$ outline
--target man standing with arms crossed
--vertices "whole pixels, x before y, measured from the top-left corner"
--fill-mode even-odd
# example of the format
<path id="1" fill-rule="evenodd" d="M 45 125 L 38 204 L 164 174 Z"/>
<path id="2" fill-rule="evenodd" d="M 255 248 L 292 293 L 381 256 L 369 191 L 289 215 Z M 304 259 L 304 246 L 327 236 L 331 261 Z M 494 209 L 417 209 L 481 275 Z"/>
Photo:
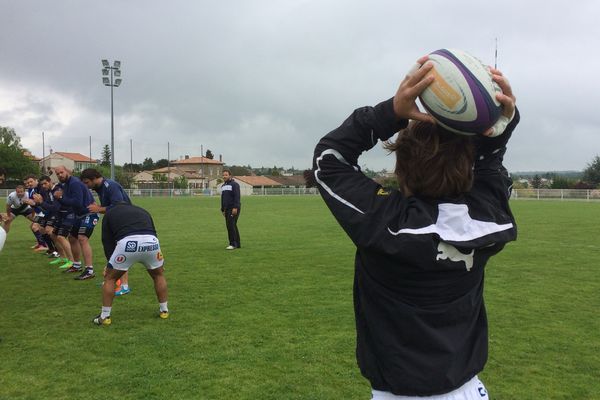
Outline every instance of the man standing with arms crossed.
<path id="1" fill-rule="evenodd" d="M 221 188 L 221 211 L 225 217 L 227 230 L 228 234 L 229 244 L 226 248 L 228 250 L 232 250 L 241 247 L 239 232 L 237 226 L 237 222 L 240 212 L 241 201 L 240 200 L 240 188 L 238 183 L 233 179 L 229 170 L 224 170 L 222 175 L 224 182 Z"/>
<path id="2" fill-rule="evenodd" d="M 94 202 L 94 198 L 88 188 L 76 177 L 71 175 L 71 172 L 63 166 L 55 167 L 55 172 L 59 180 L 63 185 L 63 190 L 55 192 L 55 197 L 62 205 L 66 205 L 72 207 L 76 217 L 70 234 L 69 240 L 75 261 L 71 273 L 82 269 L 80 261 L 82 252 L 85 264 L 85 268 L 79 276 L 75 277 L 76 280 L 86 280 L 94 277 L 92 250 L 89 240 L 99 219 L 98 214 L 94 213 L 90 213 L 87 207 Z"/>
<path id="3" fill-rule="evenodd" d="M 104 178 L 96 169 L 90 168 L 82 171 L 80 179 L 88 188 L 96 191 L 100 200 L 100 205 L 93 203 L 87 207 L 89 212 L 94 213 L 99 213 L 104 214 L 116 204 L 120 202 L 131 204 L 130 198 L 118 182 Z M 125 272 L 117 284 L 115 291 L 115 295 L 119 296 L 130 293 L 128 282 L 128 272 Z"/>

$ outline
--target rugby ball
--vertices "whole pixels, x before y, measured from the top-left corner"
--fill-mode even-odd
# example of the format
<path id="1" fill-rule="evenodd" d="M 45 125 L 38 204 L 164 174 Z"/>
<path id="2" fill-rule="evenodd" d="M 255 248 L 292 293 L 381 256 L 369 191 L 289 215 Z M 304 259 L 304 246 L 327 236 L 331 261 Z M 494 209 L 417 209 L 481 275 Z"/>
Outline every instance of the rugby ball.
<path id="1" fill-rule="evenodd" d="M 5 230 L 4 230 L 2 226 L 0 226 L 0 252 L 2 251 L 6 238 L 7 235 Z"/>
<path id="2" fill-rule="evenodd" d="M 466 135 L 474 135 L 481 134 L 494 125 L 501 115 L 502 111 L 501 105 L 495 97 L 497 93 L 501 93 L 501 89 L 492 79 L 491 71 L 478 59 L 463 51 L 454 49 L 440 49 L 429 54 L 429 62 L 433 63 L 433 67 L 429 74 L 433 74 L 435 78 L 434 82 L 419 95 L 421 103 L 428 113 L 433 116 L 440 125 L 453 132 Z"/>

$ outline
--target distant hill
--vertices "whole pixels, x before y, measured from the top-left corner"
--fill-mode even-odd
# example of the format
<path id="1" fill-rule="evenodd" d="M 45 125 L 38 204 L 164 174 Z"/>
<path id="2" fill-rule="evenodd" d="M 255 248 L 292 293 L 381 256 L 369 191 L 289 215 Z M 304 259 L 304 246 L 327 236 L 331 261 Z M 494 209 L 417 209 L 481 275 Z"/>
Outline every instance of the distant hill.
<path id="1" fill-rule="evenodd" d="M 554 176 L 560 176 L 565 178 L 574 179 L 580 179 L 583 175 L 583 171 L 515 171 L 510 173 L 514 177 L 516 176 L 526 178 L 531 178 L 537 175 L 541 177 Z"/>

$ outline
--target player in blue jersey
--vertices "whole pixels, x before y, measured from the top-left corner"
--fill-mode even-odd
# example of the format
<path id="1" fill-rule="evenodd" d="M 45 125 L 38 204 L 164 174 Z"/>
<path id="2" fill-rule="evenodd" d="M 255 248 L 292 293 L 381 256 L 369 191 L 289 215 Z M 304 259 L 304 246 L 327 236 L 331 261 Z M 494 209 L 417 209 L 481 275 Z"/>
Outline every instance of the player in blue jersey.
<path id="1" fill-rule="evenodd" d="M 100 205 L 93 203 L 88 206 L 89 212 L 104 214 L 118 203 L 132 204 L 130 198 L 119 183 L 110 179 L 103 177 L 97 169 L 90 168 L 82 171 L 80 175 L 81 181 L 89 188 L 97 192 L 100 201 Z M 115 290 L 115 295 L 120 296 L 130 293 L 130 289 L 128 281 L 128 272 L 125 272 L 117 282 Z"/>
<path id="2" fill-rule="evenodd" d="M 69 272 L 82 272 L 74 279 L 79 280 L 86 280 L 94 277 L 92 250 L 89 240 L 97 223 L 99 218 L 97 213 L 93 213 L 88 210 L 88 206 L 94 202 L 93 196 L 87 187 L 76 177 L 71 175 L 71 171 L 63 166 L 60 166 L 54 169 L 57 176 L 62 185 L 62 190 L 55 192 L 54 197 L 64 206 L 71 207 L 73 217 L 69 240 L 73 254 L 74 260 L 73 266 L 69 270 Z M 80 265 L 81 256 L 83 256 L 85 266 Z"/>

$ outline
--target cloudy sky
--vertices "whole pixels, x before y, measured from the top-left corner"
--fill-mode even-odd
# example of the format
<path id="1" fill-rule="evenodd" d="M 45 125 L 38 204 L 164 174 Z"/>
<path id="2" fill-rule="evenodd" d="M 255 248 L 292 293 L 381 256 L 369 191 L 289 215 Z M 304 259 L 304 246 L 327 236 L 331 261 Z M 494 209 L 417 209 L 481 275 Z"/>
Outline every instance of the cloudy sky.
<path id="1" fill-rule="evenodd" d="M 561 1 L 434 1 L 276 0 L 172 1 L 57 1 L 0 0 L 0 125 L 15 128 L 25 147 L 41 157 L 44 131 L 46 150 L 88 153 L 91 136 L 93 158 L 100 158 L 102 147 L 110 142 L 110 89 L 102 85 L 100 59 L 122 61 L 123 84 L 114 93 L 116 163 L 121 164 L 130 161 L 130 139 L 133 143 L 133 161 L 166 158 L 169 142 L 171 159 L 200 155 L 202 145 L 231 165 L 309 167 L 314 144 L 358 107 L 373 104 L 391 97 L 408 69 L 419 56 L 440 48 L 460 48 L 493 65 L 495 41 L 498 37 L 498 65 L 511 80 L 523 119 L 512 141 L 506 163 L 509 170 L 581 170 L 600 150 L 600 79 L 600 58 L 591 52 L 600 45 L 600 1 L 580 0 L 570 6 Z M 393 169 L 393 159 L 381 149 L 374 149 L 361 159 L 361 165 L 376 169 Z"/>

